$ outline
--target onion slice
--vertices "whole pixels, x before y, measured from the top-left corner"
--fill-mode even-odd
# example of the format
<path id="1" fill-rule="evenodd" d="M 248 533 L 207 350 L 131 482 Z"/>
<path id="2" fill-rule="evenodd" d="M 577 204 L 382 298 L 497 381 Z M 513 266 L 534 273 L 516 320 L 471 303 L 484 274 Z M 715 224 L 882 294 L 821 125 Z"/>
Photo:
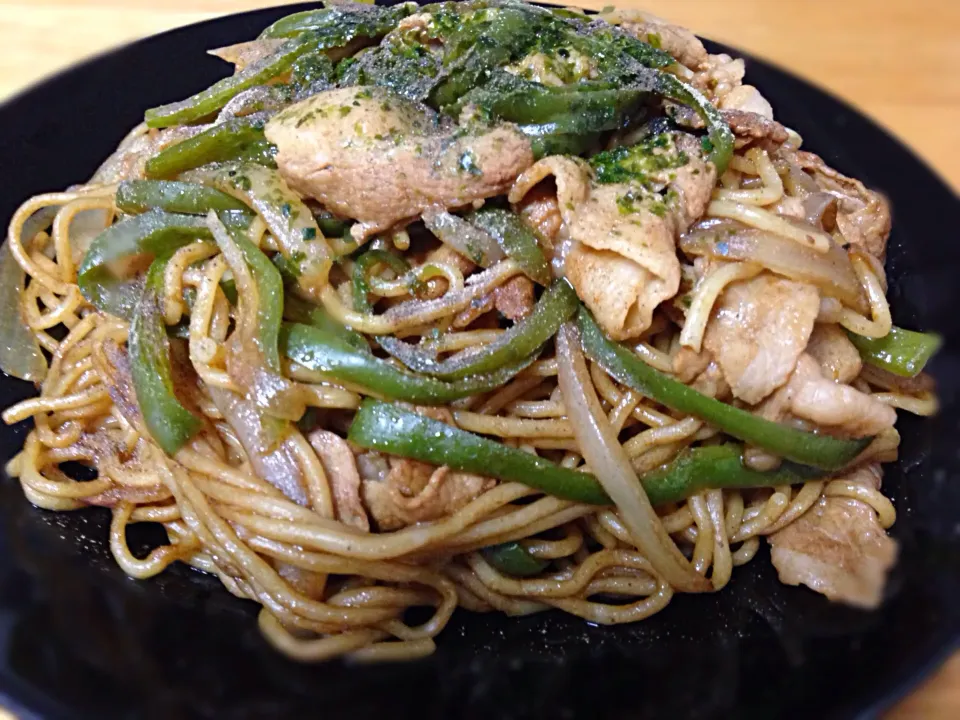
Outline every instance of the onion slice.
<path id="1" fill-rule="evenodd" d="M 749 262 L 759 264 L 775 273 L 797 281 L 813 284 L 826 295 L 838 299 L 845 305 L 863 314 L 867 313 L 870 307 L 847 253 L 832 240 L 827 251 L 822 253 L 772 233 L 754 229 L 731 230 L 725 225 L 711 223 L 686 234 L 681 238 L 680 247 L 689 256 L 708 256 L 718 260 Z"/>
<path id="2" fill-rule="evenodd" d="M 679 550 L 662 525 L 600 405 L 581 350 L 579 334 L 574 323 L 566 323 L 557 335 L 558 378 L 566 411 L 581 453 L 606 492 L 614 502 L 638 550 L 650 561 L 654 568 L 672 587 L 684 592 L 704 592 L 712 589 L 712 584 L 703 576 L 697 573 Z"/>

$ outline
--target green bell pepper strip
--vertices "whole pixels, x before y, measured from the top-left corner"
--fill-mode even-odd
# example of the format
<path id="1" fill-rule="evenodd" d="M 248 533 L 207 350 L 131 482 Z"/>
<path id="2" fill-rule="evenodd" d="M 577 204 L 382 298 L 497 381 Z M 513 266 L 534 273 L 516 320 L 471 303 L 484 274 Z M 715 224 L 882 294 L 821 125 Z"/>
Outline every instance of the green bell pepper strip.
<path id="1" fill-rule="evenodd" d="M 321 231 L 325 237 L 337 237 L 346 238 L 354 221 L 345 220 L 341 219 L 326 211 L 320 211 L 313 214 Z"/>
<path id="2" fill-rule="evenodd" d="M 447 465 L 454 469 L 509 481 L 519 482 L 560 498 L 605 506 L 611 502 L 594 476 L 564 468 L 545 459 L 462 430 L 388 403 L 365 399 L 355 416 L 348 434 L 348 440 L 360 447 L 442 466 Z"/>
<path id="3" fill-rule="evenodd" d="M 529 316 L 518 322 L 495 341 L 481 348 L 466 350 L 445 360 L 438 361 L 417 348 L 395 338 L 382 338 L 378 339 L 384 350 L 415 371 L 450 380 L 491 371 L 510 363 L 536 355 L 543 345 L 555 335 L 561 325 L 576 312 L 578 301 L 575 291 L 565 280 L 558 280 L 545 291 Z"/>
<path id="4" fill-rule="evenodd" d="M 393 7 L 351 4 L 332 5 L 323 9 L 300 12 L 282 18 L 265 29 L 261 34 L 260 38 L 287 38 L 294 37 L 306 32 L 314 33 L 319 37 L 322 49 L 341 47 L 358 38 L 377 38 L 391 31 L 404 18 L 410 15 L 418 6 L 414 3 L 404 3 Z"/>
<path id="5" fill-rule="evenodd" d="M 78 285 L 83 296 L 99 310 L 130 320 L 140 295 L 139 289 L 134 284 L 115 277 L 108 266 L 115 261 L 143 254 L 154 256 L 177 249 L 197 240 L 211 240 L 212 236 L 202 217 L 151 210 L 143 214 L 130 217 L 108 228 L 93 240 L 78 270 Z"/>
<path id="6" fill-rule="evenodd" d="M 708 151 L 708 158 L 716 165 L 718 176 L 726 170 L 734 151 L 734 136 L 728 124 L 717 109 L 699 91 L 670 74 L 665 72 L 658 72 L 655 91 L 664 97 L 686 106 L 695 111 L 703 121 L 707 129 L 707 137 L 703 142 L 704 149 Z"/>
<path id="7" fill-rule="evenodd" d="M 331 317 L 322 306 L 314 305 L 293 295 L 287 294 L 284 301 L 284 318 L 290 322 L 317 327 L 324 332 L 335 336 L 358 351 L 370 353 L 370 347 L 363 335 L 347 328 Z"/>
<path id="8" fill-rule="evenodd" d="M 497 242 L 507 256 L 515 260 L 525 275 L 541 285 L 548 286 L 552 280 L 551 269 L 532 230 L 515 213 L 499 208 L 483 208 L 465 215 L 466 220 L 490 234 Z"/>
<path id="9" fill-rule="evenodd" d="M 249 211 L 246 205 L 240 201 L 215 189 L 192 183 L 151 180 L 128 180 L 119 185 L 116 195 L 116 205 L 122 212 L 130 214 L 139 214 L 152 209 L 158 209 L 169 212 L 196 215 L 206 215 L 211 209 L 217 211 Z"/>
<path id="10" fill-rule="evenodd" d="M 363 401 L 350 427 L 348 440 L 359 447 L 507 481 L 518 482 L 560 498 L 596 505 L 609 505 L 611 501 L 594 475 L 565 468 L 542 458 L 391 404 L 367 398 Z M 779 469 L 767 472 L 754 471 L 744 467 L 741 460 L 743 446 L 732 444 L 687 449 L 668 465 L 639 479 L 652 504 L 657 505 L 680 501 L 705 489 L 768 487 L 795 483 L 823 475 L 822 471 L 785 462 Z"/>
<path id="11" fill-rule="evenodd" d="M 845 440 L 795 429 L 757 417 L 746 411 L 704 395 L 646 364 L 629 350 L 607 339 L 588 311 L 581 307 L 578 319 L 584 353 L 620 382 L 649 398 L 674 410 L 698 417 L 733 437 L 789 460 L 831 471 L 841 469 L 856 457 L 870 442 L 872 438 Z"/>
<path id="12" fill-rule="evenodd" d="M 618 87 L 608 82 L 586 81 L 569 86 L 552 87 L 524 79 L 501 70 L 494 72 L 491 80 L 462 96 L 457 104 L 459 108 L 471 103 L 498 118 L 526 126 L 529 135 L 561 134 L 587 134 L 620 128 L 631 114 L 635 112 L 647 93 L 644 88 L 629 86 Z"/>
<path id="13" fill-rule="evenodd" d="M 215 114 L 239 93 L 250 88 L 266 84 L 289 71 L 298 58 L 318 48 L 318 39 L 308 32 L 286 42 L 271 55 L 216 83 L 207 89 L 185 100 L 147 110 L 145 116 L 147 127 L 159 128 L 196 123 Z"/>
<path id="14" fill-rule="evenodd" d="M 406 371 L 374 356 L 368 348 L 361 350 L 339 336 L 315 326 L 287 323 L 281 336 L 281 344 L 284 354 L 290 359 L 310 370 L 320 373 L 326 378 L 362 387 L 380 396 L 394 400 L 425 405 L 443 405 L 458 399 L 499 388 L 532 363 L 530 359 L 499 368 L 489 373 L 479 374 L 452 382 L 446 382 Z"/>
<path id="15" fill-rule="evenodd" d="M 162 150 L 147 161 L 145 168 L 146 175 L 150 178 L 173 178 L 184 172 L 210 163 L 234 160 L 242 155 L 251 154 L 255 156 L 263 152 L 265 140 L 264 131 L 264 118 L 235 118 L 216 125 L 205 131 Z"/>
<path id="16" fill-rule="evenodd" d="M 597 145 L 602 135 L 601 133 L 572 134 L 562 133 L 556 133 L 536 134 L 542 132 L 542 126 L 521 126 L 517 128 L 529 137 L 534 158 L 538 160 L 553 155 L 581 155 Z"/>
<path id="17" fill-rule="evenodd" d="M 291 68 L 290 80 L 287 86 L 298 99 L 332 87 L 335 82 L 335 67 L 330 58 L 322 52 L 317 51 L 300 57 Z"/>
<path id="18" fill-rule="evenodd" d="M 401 257 L 384 250 L 374 249 L 366 252 L 356 260 L 352 277 L 352 291 L 354 308 L 357 312 L 368 313 L 372 312 L 372 307 L 368 296 L 370 291 L 368 278 L 370 270 L 377 264 L 385 264 L 399 276 L 405 275 L 410 269 L 409 263 Z"/>
<path id="19" fill-rule="evenodd" d="M 163 317 L 162 302 L 165 269 L 172 253 L 164 253 L 156 258 L 149 268 L 143 293 L 137 305 L 131 325 L 128 340 L 131 375 L 139 407 L 147 430 L 164 452 L 172 456 L 204 426 L 202 420 L 184 407 L 176 395 L 167 332 Z"/>
<path id="20" fill-rule="evenodd" d="M 482 551 L 484 559 L 499 572 L 514 577 L 531 577 L 541 573 L 549 566 L 549 561 L 544 560 L 533 557 L 525 547 L 518 542 L 509 542 L 486 548 Z"/>
<path id="21" fill-rule="evenodd" d="M 221 217 L 232 241 L 240 251 L 256 286 L 259 301 L 256 310 L 257 324 L 252 339 L 261 354 L 267 367 L 275 373 L 282 373 L 282 368 L 279 350 L 279 336 L 283 317 L 284 291 L 282 279 L 279 272 L 270 260 L 247 236 L 244 225 Z M 223 243 L 221 239 L 215 238 L 220 246 L 223 252 Z M 243 299 L 238 294 L 238 303 Z"/>
<path id="22" fill-rule="evenodd" d="M 296 193 L 292 191 L 277 171 L 255 163 L 226 163 L 220 166 L 197 169 L 185 174 L 184 179 L 213 187 L 243 202 L 260 215 L 278 243 L 282 255 L 289 263 L 287 268 L 296 279 L 297 287 L 307 296 L 317 299 L 326 286 L 333 255 L 310 210 Z"/>
<path id="23" fill-rule="evenodd" d="M 902 377 L 912 378 L 921 373 L 928 362 L 942 345 L 942 338 L 934 333 L 924 333 L 907 330 L 894 326 L 888 335 L 882 338 L 870 338 L 848 332 L 849 337 L 860 353 L 862 359 L 870 364 Z"/>

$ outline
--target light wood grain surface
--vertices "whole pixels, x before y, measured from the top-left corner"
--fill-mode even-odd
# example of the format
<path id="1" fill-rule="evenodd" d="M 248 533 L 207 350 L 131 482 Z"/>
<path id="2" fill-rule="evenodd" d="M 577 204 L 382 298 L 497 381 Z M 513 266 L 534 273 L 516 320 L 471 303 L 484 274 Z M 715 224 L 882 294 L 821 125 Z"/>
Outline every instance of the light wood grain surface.
<path id="1" fill-rule="evenodd" d="M 578 4 L 597 8 L 609 4 L 644 8 L 689 27 L 703 35 L 732 44 L 781 65 L 853 103 L 905 141 L 957 191 L 960 184 L 960 0 L 584 0 Z M 284 2 L 276 0 L 0 0 L 0 101 L 37 80 L 84 57 L 137 38 L 215 16 Z M 960 653 L 935 676 L 888 714 L 888 720 L 960 718 Z"/>

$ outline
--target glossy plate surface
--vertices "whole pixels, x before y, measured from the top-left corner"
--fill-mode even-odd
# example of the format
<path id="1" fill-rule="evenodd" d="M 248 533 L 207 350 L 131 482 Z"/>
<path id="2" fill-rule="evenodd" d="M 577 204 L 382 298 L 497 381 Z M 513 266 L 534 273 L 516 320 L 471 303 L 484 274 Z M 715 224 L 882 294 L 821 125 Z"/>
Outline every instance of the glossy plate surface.
<path id="1" fill-rule="evenodd" d="M 883 488 L 897 505 L 901 558 L 889 581 L 889 598 L 877 613 L 864 613 L 832 605 L 808 590 L 780 586 L 763 550 L 718 596 L 676 597 L 666 611 L 639 625 L 602 629 L 556 613 L 520 619 L 457 613 L 431 659 L 396 666 L 300 666 L 283 660 L 260 640 L 252 604 L 230 596 L 217 581 L 178 565 L 151 582 L 131 581 L 114 565 L 106 546 L 107 512 L 91 510 L 62 516 L 30 507 L 15 481 L 0 479 L 0 703 L 26 717 L 252 717 L 446 718 L 819 717 L 870 716 L 904 693 L 956 647 L 960 628 L 960 336 L 960 246 L 955 229 L 960 207 L 957 197 L 897 141 L 846 105 L 776 68 L 750 59 L 747 78 L 771 101 L 781 122 L 796 129 L 830 165 L 890 195 L 895 213 L 888 263 L 895 322 L 908 327 L 939 330 L 946 346 L 932 366 L 944 408 L 937 419 L 921 421 L 901 413 L 902 461 L 887 472 Z M 225 66 L 204 51 L 250 38 L 291 8 L 248 13 L 176 30 L 115 51 L 49 80 L 0 108 L 0 221 L 4 228 L 18 204 L 34 193 L 61 189 L 86 179 L 148 107 L 190 95 L 225 74 Z M 18 450 L 27 427 L 0 428 L 0 457 L 4 462 Z M 4 407 L 32 392 L 28 384 L 0 377 L 0 404 Z M 157 542 L 155 533 L 133 535 L 132 544 Z"/>

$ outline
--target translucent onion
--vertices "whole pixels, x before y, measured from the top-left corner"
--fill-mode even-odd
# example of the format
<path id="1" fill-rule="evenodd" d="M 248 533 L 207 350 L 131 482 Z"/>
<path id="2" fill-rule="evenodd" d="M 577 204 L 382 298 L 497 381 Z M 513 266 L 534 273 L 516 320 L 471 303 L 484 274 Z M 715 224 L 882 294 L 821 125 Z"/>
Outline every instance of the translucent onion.
<path id="1" fill-rule="evenodd" d="M 711 224 L 688 233 L 681 239 L 680 247 L 689 256 L 705 255 L 720 260 L 753 262 L 787 278 L 815 285 L 825 294 L 862 313 L 869 312 L 869 304 L 847 254 L 840 246 L 832 242 L 826 253 L 821 253 L 790 240 L 767 232 L 746 228 L 731 230 L 725 225 Z"/>
<path id="2" fill-rule="evenodd" d="M 672 587 L 685 592 L 704 592 L 712 589 L 711 583 L 704 577 L 698 574 L 680 552 L 658 518 L 597 398 L 580 346 L 579 334 L 574 324 L 566 323 L 557 335 L 558 378 L 567 414 L 582 455 L 610 498 L 614 501 L 637 548 L 651 563 L 656 570 Z"/>
<path id="3" fill-rule="evenodd" d="M 425 225 L 439 240 L 473 262 L 486 268 L 504 259 L 505 255 L 495 238 L 488 233 L 463 219 L 443 210 L 429 208 L 421 215 Z"/>

